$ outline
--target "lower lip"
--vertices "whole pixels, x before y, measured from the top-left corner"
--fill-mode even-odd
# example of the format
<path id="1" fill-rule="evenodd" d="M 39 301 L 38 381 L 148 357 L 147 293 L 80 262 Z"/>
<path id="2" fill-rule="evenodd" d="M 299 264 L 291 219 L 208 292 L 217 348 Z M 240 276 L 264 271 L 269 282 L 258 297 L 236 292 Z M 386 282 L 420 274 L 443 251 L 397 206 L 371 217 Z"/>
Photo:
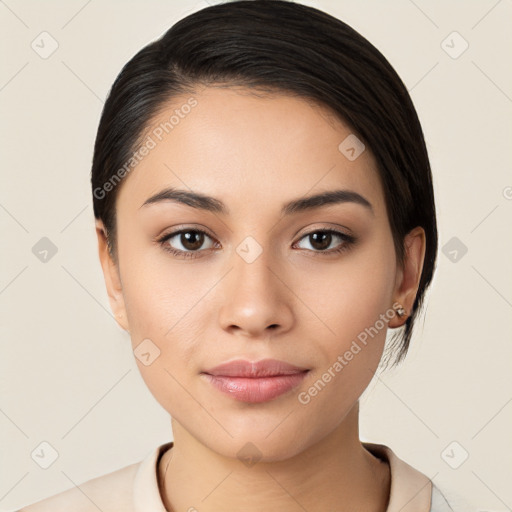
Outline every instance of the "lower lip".
<path id="1" fill-rule="evenodd" d="M 269 401 L 289 391 L 297 386 L 301 383 L 308 371 L 304 371 L 299 373 L 269 377 L 253 378 L 222 376 L 215 376 L 208 374 L 203 374 L 212 385 L 219 390 L 237 400 L 252 403 L 257 403 Z"/>

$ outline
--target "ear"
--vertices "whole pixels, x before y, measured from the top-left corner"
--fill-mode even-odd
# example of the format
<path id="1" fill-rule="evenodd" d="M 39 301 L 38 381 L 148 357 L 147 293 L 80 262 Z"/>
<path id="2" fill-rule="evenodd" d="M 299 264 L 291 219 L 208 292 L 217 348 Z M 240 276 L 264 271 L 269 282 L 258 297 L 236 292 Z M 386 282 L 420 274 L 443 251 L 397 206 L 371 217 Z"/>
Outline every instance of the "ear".
<path id="1" fill-rule="evenodd" d="M 397 314 L 394 306 L 395 314 L 389 322 L 389 327 L 399 327 L 404 324 L 412 309 L 417 293 L 423 267 L 426 247 L 426 237 L 424 229 L 418 226 L 409 232 L 404 239 L 405 257 L 404 266 L 399 268 L 395 282 L 394 299 L 394 305 L 399 304 L 406 311 L 402 317 Z"/>
<path id="2" fill-rule="evenodd" d="M 119 273 L 118 265 L 114 261 L 111 255 L 108 247 L 106 230 L 101 220 L 96 220 L 96 232 L 98 239 L 98 245 L 99 257 L 102 268 L 107 291 L 111 308 L 118 324 L 123 330 L 129 332 L 124 297 L 122 291 L 122 285 Z"/>

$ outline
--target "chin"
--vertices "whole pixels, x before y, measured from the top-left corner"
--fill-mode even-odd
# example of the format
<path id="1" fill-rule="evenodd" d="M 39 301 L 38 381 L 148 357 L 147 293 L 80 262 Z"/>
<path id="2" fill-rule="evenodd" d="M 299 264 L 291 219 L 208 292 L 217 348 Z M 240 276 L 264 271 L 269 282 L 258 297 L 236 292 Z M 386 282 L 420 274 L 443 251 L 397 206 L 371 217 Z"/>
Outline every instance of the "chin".
<path id="1" fill-rule="evenodd" d="M 219 440 L 218 444 L 212 440 L 209 444 L 210 449 L 223 456 L 226 457 L 240 460 L 245 466 L 250 467 L 257 463 L 271 463 L 288 460 L 296 455 L 301 451 L 301 447 L 289 439 L 285 439 L 284 436 L 278 436 L 274 439 L 266 438 L 267 434 L 256 436 L 247 435 L 233 438 Z"/>

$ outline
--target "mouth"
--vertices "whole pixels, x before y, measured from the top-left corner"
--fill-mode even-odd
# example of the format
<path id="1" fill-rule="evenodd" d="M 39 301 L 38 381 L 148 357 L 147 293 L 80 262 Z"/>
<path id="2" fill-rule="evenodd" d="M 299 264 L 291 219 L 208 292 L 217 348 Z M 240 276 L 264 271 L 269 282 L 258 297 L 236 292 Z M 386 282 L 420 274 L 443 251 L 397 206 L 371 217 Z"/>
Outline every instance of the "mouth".
<path id="1" fill-rule="evenodd" d="M 242 360 L 231 361 L 202 372 L 201 375 L 216 389 L 236 400 L 251 403 L 259 403 L 269 401 L 290 391 L 301 383 L 310 370 L 281 361 L 269 359 L 256 362 Z"/>

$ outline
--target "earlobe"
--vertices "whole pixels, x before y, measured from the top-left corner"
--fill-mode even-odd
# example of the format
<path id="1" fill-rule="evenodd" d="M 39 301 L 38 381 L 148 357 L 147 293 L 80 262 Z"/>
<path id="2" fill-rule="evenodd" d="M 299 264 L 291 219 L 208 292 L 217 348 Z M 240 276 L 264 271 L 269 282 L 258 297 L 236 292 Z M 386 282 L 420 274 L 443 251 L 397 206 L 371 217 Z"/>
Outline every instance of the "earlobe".
<path id="1" fill-rule="evenodd" d="M 397 272 L 397 276 L 395 288 L 393 308 L 396 314 L 389 323 L 389 327 L 399 327 L 403 325 L 411 312 L 415 301 L 423 268 L 426 245 L 426 238 L 424 229 L 418 226 L 409 232 L 406 236 L 404 241 L 405 259 L 403 267 Z"/>
<path id="2" fill-rule="evenodd" d="M 114 262 L 108 246 L 107 237 L 107 232 L 101 220 L 96 220 L 96 232 L 98 240 L 98 252 L 110 305 L 117 322 L 122 329 L 129 332 L 123 293 L 122 290 L 122 284 L 120 278 L 118 265 Z"/>

